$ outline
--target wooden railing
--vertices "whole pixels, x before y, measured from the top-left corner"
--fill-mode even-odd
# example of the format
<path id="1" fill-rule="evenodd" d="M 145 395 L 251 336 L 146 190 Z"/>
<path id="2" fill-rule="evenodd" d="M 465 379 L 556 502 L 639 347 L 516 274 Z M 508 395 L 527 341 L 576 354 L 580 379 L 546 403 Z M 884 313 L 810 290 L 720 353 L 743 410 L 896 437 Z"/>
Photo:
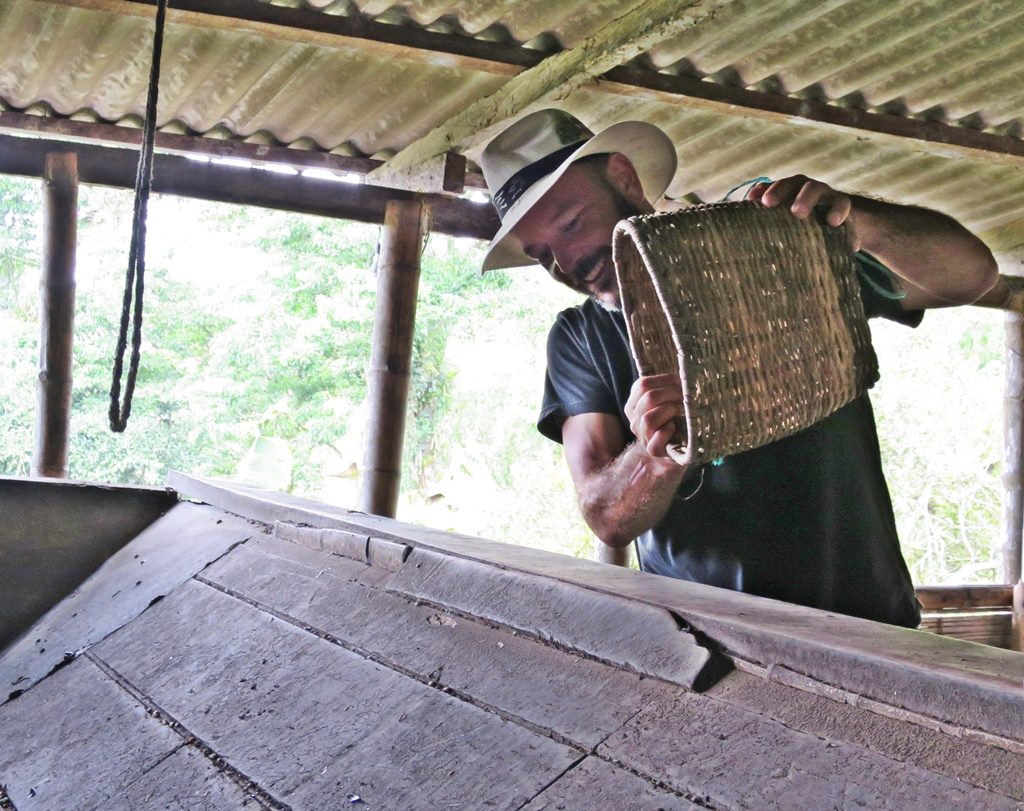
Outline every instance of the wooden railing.
<path id="1" fill-rule="evenodd" d="M 1013 587 L 1009 585 L 966 585 L 962 586 L 926 586 L 917 588 L 917 596 L 922 605 L 922 620 L 921 629 L 943 635 L 1002 648 L 1010 648 L 1012 640 Z"/>

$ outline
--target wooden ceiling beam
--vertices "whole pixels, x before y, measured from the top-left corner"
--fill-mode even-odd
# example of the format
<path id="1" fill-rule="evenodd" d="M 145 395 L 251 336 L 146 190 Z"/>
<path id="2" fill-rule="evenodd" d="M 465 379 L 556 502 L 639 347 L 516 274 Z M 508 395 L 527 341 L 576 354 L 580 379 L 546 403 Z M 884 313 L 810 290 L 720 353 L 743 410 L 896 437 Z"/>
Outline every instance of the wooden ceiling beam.
<path id="1" fill-rule="evenodd" d="M 599 91 L 719 114 L 851 135 L 908 148 L 922 147 L 931 154 L 990 161 L 1016 166 L 1024 165 L 1024 140 L 1013 136 L 981 131 L 941 122 L 885 114 L 714 83 L 694 77 L 672 75 L 625 63 L 652 45 L 648 40 L 624 53 L 615 51 L 612 27 L 627 21 L 624 16 L 571 50 L 550 56 L 514 43 L 502 43 L 421 29 L 410 25 L 384 24 L 361 15 L 341 16 L 305 9 L 294 9 L 251 0 L 171 0 L 170 21 L 203 29 L 249 32 L 268 39 L 337 48 L 351 48 L 382 58 L 398 58 L 511 77 L 521 83 L 521 73 L 542 65 L 547 81 L 532 93 L 547 92 L 549 101 L 561 99 L 582 82 L 594 80 Z M 412 171 L 416 152 L 436 152 L 419 159 L 420 164 L 451 151 L 462 151 L 481 141 L 542 97 L 524 103 L 517 94 L 531 83 L 516 84 L 474 104 L 427 135 L 434 147 L 423 149 L 423 138 L 388 161 L 388 172 L 401 167 Z M 650 0 L 629 14 L 635 15 L 619 31 L 628 41 L 631 25 L 638 36 L 647 29 L 657 40 L 699 20 L 701 3 L 674 4 L 659 0 Z M 147 17 L 154 14 L 155 0 L 43 0 L 108 13 Z M 570 72 L 582 65 L 586 75 L 570 76 L 573 81 L 558 84 L 559 65 Z M 602 64 L 587 64 L 587 53 L 595 61 L 603 58 Z M 658 24 L 657 14 L 668 14 L 668 20 Z M 371 166 L 382 179 L 384 170 Z M 478 186 L 471 175 L 466 185 Z M 671 23 L 673 10 L 681 16 Z"/>
<path id="2" fill-rule="evenodd" d="M 364 176 L 384 162 L 369 158 L 339 155 L 315 150 L 302 150 L 276 145 L 265 145 L 232 140 L 207 138 L 202 136 L 157 132 L 155 147 L 159 153 L 206 156 L 212 158 L 243 160 L 258 164 L 286 166 L 299 170 L 314 168 L 341 174 L 351 173 Z M 15 135 L 29 133 L 55 140 L 66 140 L 73 143 L 88 142 L 100 145 L 139 148 L 141 141 L 141 130 L 108 123 L 82 121 L 59 117 L 46 117 L 10 111 L 0 112 L 0 133 Z M 465 158 L 459 155 L 453 155 L 442 161 L 443 174 L 437 181 L 439 189 L 459 195 L 465 187 L 482 189 L 486 187 L 482 175 L 465 171 Z"/>
<path id="3" fill-rule="evenodd" d="M 350 48 L 382 58 L 402 59 L 506 76 L 511 76 L 544 60 L 545 54 L 518 45 L 432 31 L 409 25 L 381 23 L 363 15 L 335 15 L 309 9 L 290 8 L 256 0 L 169 0 L 168 23 L 185 25 L 207 30 L 250 33 L 266 39 L 333 48 Z M 58 5 L 121 15 L 150 18 L 155 15 L 156 0 L 43 0 Z"/>
<path id="4" fill-rule="evenodd" d="M 492 206 L 433 193 L 418 195 L 408 191 L 278 172 L 207 161 L 176 155 L 159 154 L 155 156 L 153 192 L 234 204 L 251 205 L 300 213 L 372 223 L 383 223 L 388 200 L 419 199 L 430 204 L 434 232 L 489 241 L 500 225 Z M 78 157 L 80 182 L 128 189 L 134 188 L 138 156 L 135 150 L 92 144 L 75 144 L 74 150 Z M 47 153 L 69 151 L 69 143 L 60 140 L 0 135 L 0 174 L 42 177 Z"/>
<path id="5" fill-rule="evenodd" d="M 553 55 L 509 80 L 498 91 L 473 103 L 441 125 L 400 151 L 368 176 L 372 182 L 388 183 L 388 177 L 397 176 L 450 151 L 463 151 L 482 142 L 517 116 L 543 100 L 554 101 L 567 96 L 581 85 L 641 55 L 655 45 L 713 15 L 716 7 L 714 0 L 647 0 L 625 14 L 607 24 L 573 48 Z"/>
<path id="6" fill-rule="evenodd" d="M 932 155 L 998 162 L 1019 167 L 1024 166 L 1024 139 L 949 124 L 944 122 L 879 113 L 825 102 L 757 91 L 705 81 L 694 77 L 672 75 L 632 66 L 623 66 L 604 73 L 599 84 L 601 90 L 619 95 L 626 95 L 732 117 L 757 118 L 772 123 L 811 128 L 832 133 L 842 132 L 854 137 L 864 137 L 906 149 L 927 147 L 927 152 Z"/>

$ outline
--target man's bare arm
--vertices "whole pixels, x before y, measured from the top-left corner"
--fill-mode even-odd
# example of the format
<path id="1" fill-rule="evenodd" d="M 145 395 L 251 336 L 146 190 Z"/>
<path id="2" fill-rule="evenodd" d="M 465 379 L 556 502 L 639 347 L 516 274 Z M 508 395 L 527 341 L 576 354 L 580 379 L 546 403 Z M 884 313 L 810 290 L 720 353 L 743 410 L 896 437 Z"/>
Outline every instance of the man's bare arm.
<path id="1" fill-rule="evenodd" d="M 636 537 L 658 523 L 668 509 L 675 493 L 688 470 L 666 458 L 652 456 L 640 442 L 626 444 L 620 422 L 612 415 L 591 413 L 567 418 L 562 430 L 565 453 L 576 488 L 581 511 L 589 526 L 604 543 L 616 548 L 625 547 Z"/>
<path id="2" fill-rule="evenodd" d="M 798 174 L 769 184 L 757 184 L 748 195 L 748 199 L 759 200 L 767 207 L 788 205 L 795 217 L 806 218 L 816 206 L 827 206 L 827 222 L 835 227 L 848 220 L 853 229 L 855 249 L 869 251 L 902 278 L 907 296 L 900 303 L 905 310 L 962 305 L 976 301 L 995 284 L 998 272 L 997 265 L 987 245 L 953 219 L 936 211 L 844 194 L 819 181 Z"/>
<path id="3" fill-rule="evenodd" d="M 862 248 L 874 255 L 901 277 L 906 296 L 902 301 L 903 309 L 917 309 L 955 306 L 975 302 L 995 284 L 998 274 L 997 263 L 985 244 L 957 222 L 944 214 L 921 208 L 894 205 L 862 197 L 853 197 L 852 220 Z"/>

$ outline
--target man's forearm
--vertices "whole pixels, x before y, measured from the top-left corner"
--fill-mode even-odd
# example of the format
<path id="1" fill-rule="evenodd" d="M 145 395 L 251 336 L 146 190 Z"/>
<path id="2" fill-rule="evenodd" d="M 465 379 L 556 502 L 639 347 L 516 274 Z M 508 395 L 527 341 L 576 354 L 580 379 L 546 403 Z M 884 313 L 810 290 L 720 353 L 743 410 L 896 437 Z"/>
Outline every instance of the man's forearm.
<path id="1" fill-rule="evenodd" d="M 971 303 L 984 294 L 996 281 L 997 266 L 990 252 L 983 242 L 950 217 L 928 209 L 897 205 L 862 197 L 852 197 L 852 222 L 861 247 L 877 257 L 907 282 L 934 298 L 934 305 Z"/>
<path id="2" fill-rule="evenodd" d="M 652 457 L 640 443 L 633 442 L 624 449 L 621 454 L 604 468 L 588 476 L 579 488 L 579 504 L 585 520 L 603 542 L 614 547 L 625 547 L 636 537 L 659 522 L 670 506 L 672 499 L 689 470 L 668 459 Z"/>

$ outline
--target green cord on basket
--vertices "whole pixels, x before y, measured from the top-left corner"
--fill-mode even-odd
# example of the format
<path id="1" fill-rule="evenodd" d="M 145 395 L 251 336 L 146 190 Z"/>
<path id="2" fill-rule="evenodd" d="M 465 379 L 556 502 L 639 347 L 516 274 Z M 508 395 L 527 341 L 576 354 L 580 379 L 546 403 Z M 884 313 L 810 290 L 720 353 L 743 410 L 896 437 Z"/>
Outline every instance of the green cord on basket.
<path id="1" fill-rule="evenodd" d="M 862 279 L 878 294 L 889 300 L 898 301 L 906 298 L 906 291 L 901 289 L 897 292 L 885 288 L 872 278 L 860 263 L 865 264 L 882 272 L 885 277 L 896 285 L 900 285 L 898 277 L 893 271 L 866 252 L 858 251 L 856 255 L 858 262 L 858 272 Z"/>
<path id="2" fill-rule="evenodd" d="M 733 193 L 747 186 L 751 186 L 762 182 L 770 184 L 772 182 L 771 178 L 764 176 L 760 176 L 745 181 L 735 186 L 727 192 L 720 202 L 727 202 Z"/>

